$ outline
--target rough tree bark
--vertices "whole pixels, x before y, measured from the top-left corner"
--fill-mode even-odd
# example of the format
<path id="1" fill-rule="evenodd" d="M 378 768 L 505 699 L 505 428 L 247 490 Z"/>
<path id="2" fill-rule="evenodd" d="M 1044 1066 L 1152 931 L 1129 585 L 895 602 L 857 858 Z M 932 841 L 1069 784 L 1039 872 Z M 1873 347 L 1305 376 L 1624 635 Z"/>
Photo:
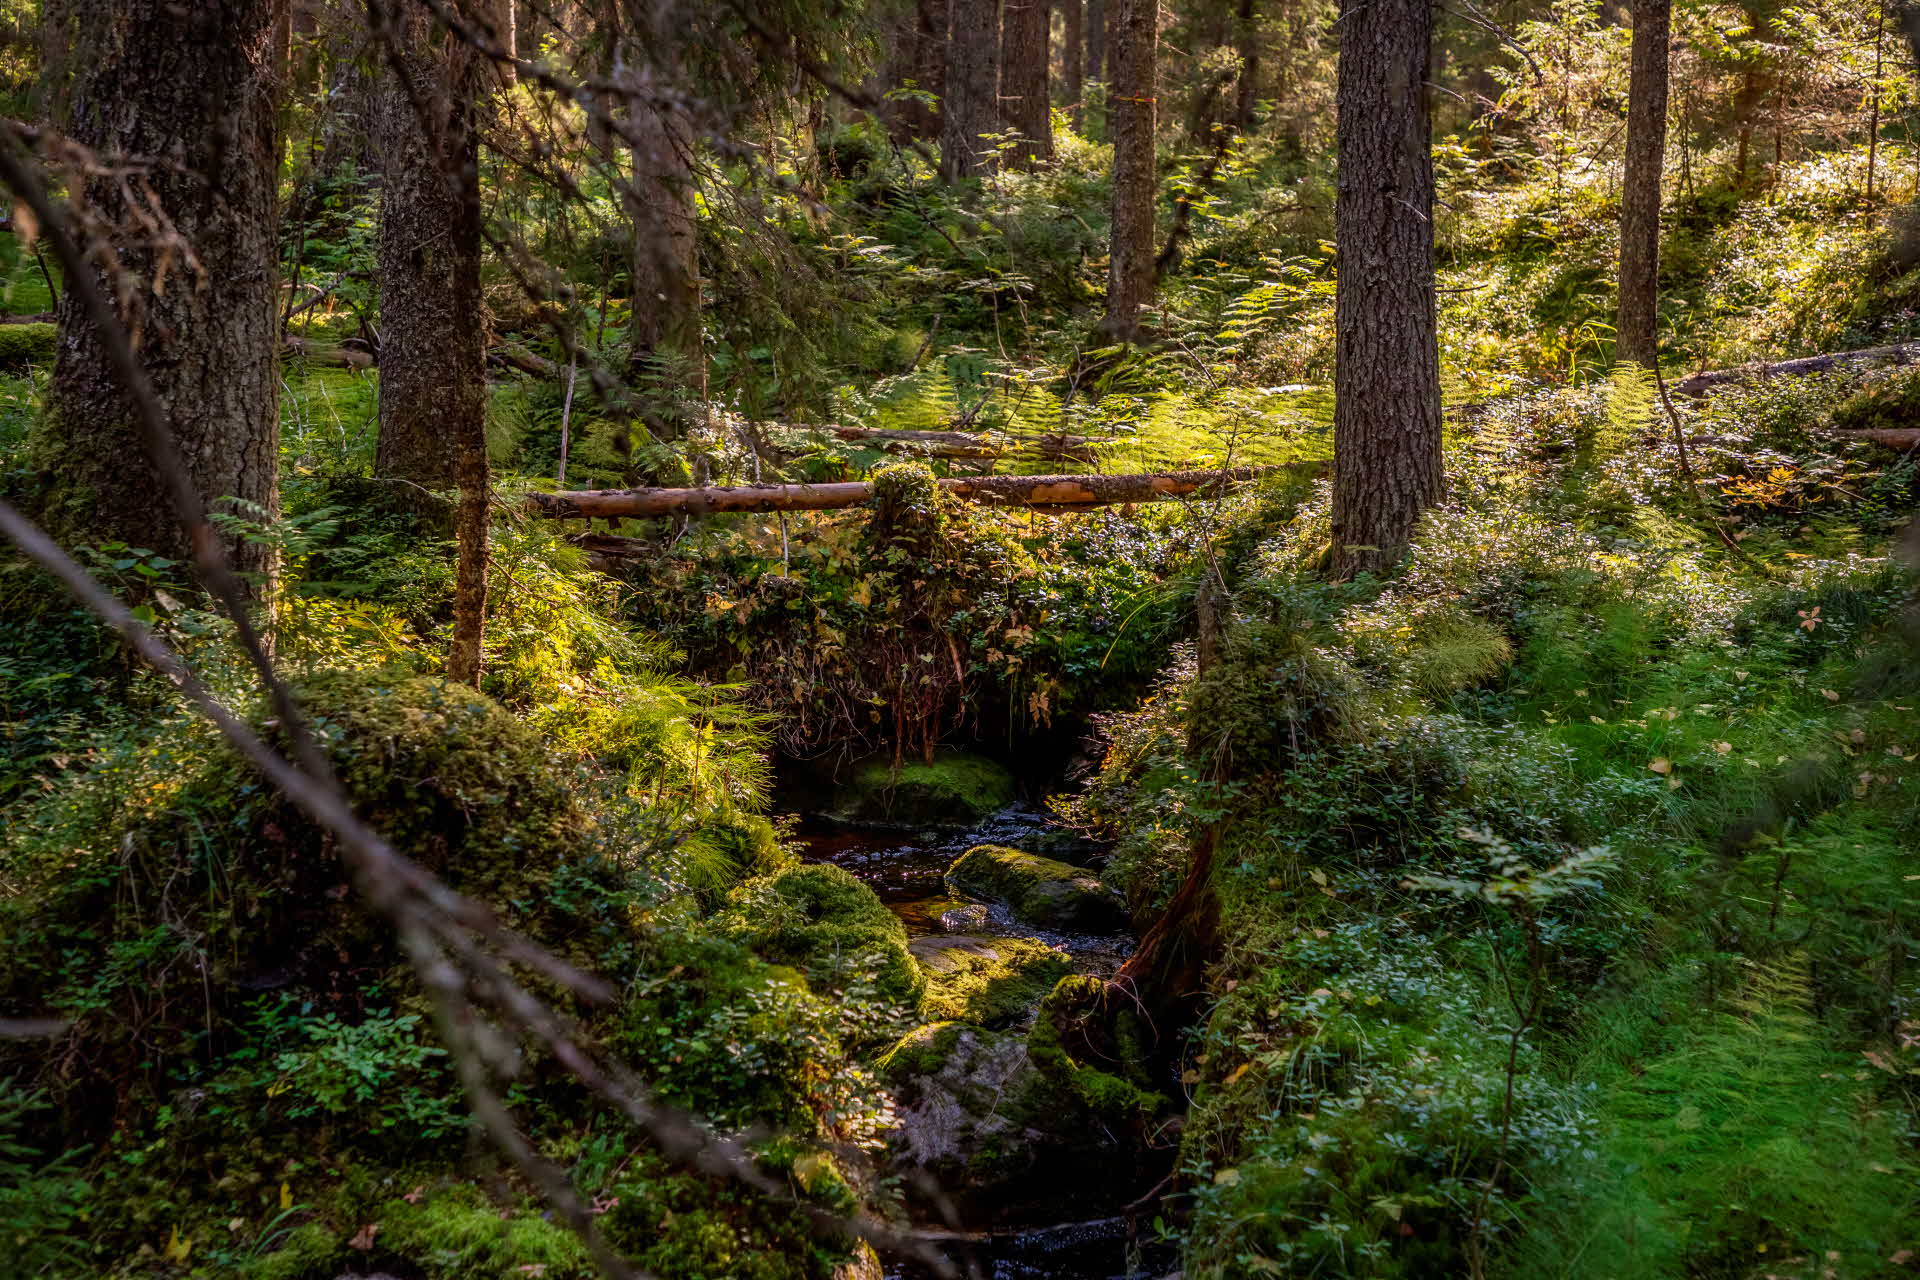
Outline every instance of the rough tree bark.
<path id="1" fill-rule="evenodd" d="M 1157 38 L 1159 17 L 1158 0 L 1113 0 L 1111 40 L 1112 65 L 1107 100 L 1108 133 L 1114 148 L 1111 243 L 1107 306 L 1102 332 L 1113 341 L 1132 341 L 1138 331 L 1140 310 L 1152 301 L 1156 253 L 1154 220 Z"/>
<path id="2" fill-rule="evenodd" d="M 368 10 L 389 64 L 375 127 L 383 166 L 383 196 L 377 248 L 382 328 L 377 475 L 403 483 L 397 496 L 425 514 L 438 514 L 426 492 L 458 487 L 455 529 L 458 546 L 454 633 L 447 667 L 450 678 L 471 684 L 478 681 L 487 584 L 488 468 L 485 432 L 485 311 L 481 291 L 482 230 L 476 121 L 483 67 L 478 54 L 437 25 L 419 0 L 373 0 Z"/>
<path id="3" fill-rule="evenodd" d="M 78 38 L 69 90 L 68 134 L 112 166 L 123 156 L 166 158 L 143 177 L 173 233 L 149 231 L 128 209 L 116 178 L 70 175 L 74 204 L 104 236 L 118 268 L 99 277 L 110 298 L 116 296 L 198 492 L 215 510 L 238 498 L 243 514 L 277 513 L 278 387 L 276 199 L 286 0 L 239 0 L 219 5 L 178 5 L 165 0 L 74 0 L 69 9 Z M 95 544 L 118 539 L 186 562 L 192 552 L 143 450 L 133 407 L 112 368 L 95 326 L 69 289 L 58 306 L 59 344 L 47 413 L 33 431 L 30 457 L 45 481 L 38 513 L 56 535 Z M 236 566 L 263 588 L 274 567 L 269 548 L 241 541 L 228 549 Z"/>
<path id="4" fill-rule="evenodd" d="M 1083 98 L 1085 86 L 1085 44 L 1083 0 L 1056 0 L 1063 21 L 1062 42 L 1062 81 L 1061 92 L 1064 105 L 1068 108 L 1075 130 L 1081 129 L 1083 122 Z"/>
<path id="5" fill-rule="evenodd" d="M 996 64 L 999 34 L 999 0 L 947 0 L 948 30 L 942 106 L 941 179 L 949 184 L 979 175 L 984 169 L 982 136 L 1000 129 L 996 104 Z"/>
<path id="6" fill-rule="evenodd" d="M 633 231 L 631 347 L 636 386 L 642 387 L 643 415 L 655 435 L 673 439 L 687 434 L 683 397 L 704 404 L 708 387 L 702 320 L 691 128 L 684 112 L 643 93 L 633 102 L 630 114 L 634 177 L 625 198 Z"/>
<path id="7" fill-rule="evenodd" d="M 1660 244 L 1660 217 L 1669 81 L 1671 0 L 1635 0 L 1622 209 L 1616 358 L 1652 369 L 1657 363 L 1657 286 Z"/>
<path id="8" fill-rule="evenodd" d="M 1004 0 L 1000 54 L 1000 99 L 1005 130 L 1019 136 L 1010 153 L 1014 164 L 1026 169 L 1053 154 L 1049 81 L 1050 45 L 1050 18 L 1047 0 Z"/>
<path id="9" fill-rule="evenodd" d="M 1385 568 L 1403 554 L 1421 512 L 1443 494 L 1432 214 L 1434 190 L 1425 84 L 1431 44 L 1432 0 L 1342 0 L 1337 95 L 1338 167 L 1335 238 L 1339 256 L 1336 304 L 1334 571 L 1342 576 Z"/>

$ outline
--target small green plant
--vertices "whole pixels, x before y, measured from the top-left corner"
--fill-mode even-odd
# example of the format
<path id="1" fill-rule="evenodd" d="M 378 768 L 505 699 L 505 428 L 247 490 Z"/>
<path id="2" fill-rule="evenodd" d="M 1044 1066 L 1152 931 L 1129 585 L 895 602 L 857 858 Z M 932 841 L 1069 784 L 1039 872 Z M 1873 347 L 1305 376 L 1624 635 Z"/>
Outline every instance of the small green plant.
<path id="1" fill-rule="evenodd" d="M 450 1093 L 451 1082 L 441 1062 L 446 1050 L 425 1042 L 419 1016 L 374 1009 L 354 1024 L 330 1013 L 303 1023 L 307 1045 L 279 1054 L 274 1064 L 281 1077 L 267 1092 L 286 1096 L 291 1117 L 352 1115 L 357 1123 L 377 1132 L 399 1127 L 428 1140 L 458 1131 L 464 1117 Z"/>

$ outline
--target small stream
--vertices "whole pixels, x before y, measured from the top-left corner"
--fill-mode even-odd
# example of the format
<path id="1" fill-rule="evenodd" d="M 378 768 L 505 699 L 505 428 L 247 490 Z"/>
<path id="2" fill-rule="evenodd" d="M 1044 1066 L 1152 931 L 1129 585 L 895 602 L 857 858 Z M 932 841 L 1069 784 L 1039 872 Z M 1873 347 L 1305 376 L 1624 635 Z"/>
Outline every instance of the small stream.
<path id="1" fill-rule="evenodd" d="M 1022 848 L 1077 865 L 1098 865 L 1106 850 L 1090 842 L 1067 839 L 1047 815 L 1024 804 L 1014 804 L 965 831 L 911 832 L 850 828 L 804 818 L 798 830 L 806 861 L 836 864 L 863 879 L 902 920 L 911 938 L 944 933 L 1036 938 L 1067 953 L 1074 972 L 1106 978 L 1118 970 L 1135 945 L 1133 936 L 1063 934 L 1040 929 L 1015 919 L 1005 908 L 955 900 L 947 893 L 943 874 L 966 850 L 983 843 Z M 988 1280 L 1124 1280 L 1168 1275 L 1178 1264 L 1175 1250 L 1151 1240 L 1151 1227 L 1129 1219 L 1115 1203 L 1101 1216 L 1082 1221 L 969 1231 L 964 1224 L 926 1224 L 929 1243 L 944 1252 L 966 1277 Z M 935 1273 L 918 1263 L 888 1260 L 884 1280 L 931 1280 Z"/>

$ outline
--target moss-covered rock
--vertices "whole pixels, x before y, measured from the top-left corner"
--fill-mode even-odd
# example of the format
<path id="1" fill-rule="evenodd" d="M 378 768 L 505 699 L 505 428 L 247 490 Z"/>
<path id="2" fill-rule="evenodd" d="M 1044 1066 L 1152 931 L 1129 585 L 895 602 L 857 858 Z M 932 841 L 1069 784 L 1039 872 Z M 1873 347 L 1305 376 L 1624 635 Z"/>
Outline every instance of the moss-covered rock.
<path id="1" fill-rule="evenodd" d="M 1090 872 L 1069 864 L 998 846 L 981 845 L 967 851 L 946 873 L 946 883 L 953 893 L 981 900 L 1005 903 L 1017 917 L 1040 928 L 1079 932 L 1119 932 L 1127 926 L 1127 913 L 1122 899 Z"/>
<path id="2" fill-rule="evenodd" d="M 1014 801 L 1014 780 L 1004 768 L 990 760 L 967 752 L 939 753 L 932 762 L 903 761 L 896 771 L 889 760 L 871 760 L 859 766 L 834 792 L 827 816 L 848 823 L 889 825 L 912 828 L 969 826 Z"/>
<path id="3" fill-rule="evenodd" d="M 741 888 L 717 926 L 725 934 L 743 941 L 766 960 L 802 969 L 818 990 L 840 990 L 855 978 L 871 978 L 882 997 L 910 1007 L 919 1001 L 926 982 L 908 950 L 905 927 L 864 882 L 838 866 L 816 864 L 790 869 L 770 878 L 756 881 Z"/>
<path id="4" fill-rule="evenodd" d="M 934 1020 L 960 1020 L 986 1026 L 1003 1026 L 1029 1015 L 1070 968 L 1065 954 L 1034 939 L 975 936 L 934 935 L 911 940 L 908 948 L 928 977 L 920 1008 L 922 1016 Z"/>
<path id="5" fill-rule="evenodd" d="M 1119 1093 L 1094 1071 L 1082 1089 L 1078 1077 L 1087 1070 L 1059 1053 L 1037 1059 L 1029 1036 L 948 1020 L 923 1026 L 904 1037 L 879 1060 L 878 1071 L 895 1090 L 898 1125 L 892 1139 L 892 1157 L 916 1195 L 925 1193 L 929 1178 L 942 1199 L 957 1203 L 970 1216 L 987 1219 L 1068 1214 L 1130 1196 L 1149 1166 L 1138 1102 L 1154 1095 L 1132 1090 L 1116 1105 L 1109 1105 Z"/>

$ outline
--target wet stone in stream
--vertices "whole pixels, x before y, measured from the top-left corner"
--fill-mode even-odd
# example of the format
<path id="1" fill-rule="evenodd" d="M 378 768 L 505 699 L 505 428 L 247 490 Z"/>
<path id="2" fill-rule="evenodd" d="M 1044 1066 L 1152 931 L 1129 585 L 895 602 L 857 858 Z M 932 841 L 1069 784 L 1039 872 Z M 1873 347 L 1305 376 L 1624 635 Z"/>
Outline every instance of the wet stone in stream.
<path id="1" fill-rule="evenodd" d="M 984 844 L 1005 845 L 1083 866 L 1100 854 L 1100 847 L 1061 830 L 1042 813 L 1023 805 L 1011 805 L 967 831 L 898 832 L 801 825 L 806 861 L 834 863 L 861 878 L 902 919 L 911 938 L 940 933 L 1036 938 L 1069 954 L 1073 972 L 1107 978 L 1117 971 L 1135 944 L 1128 934 L 1078 934 L 1039 929 L 1015 919 L 1004 906 L 957 901 L 949 894 L 943 878 L 948 868 L 970 848 Z"/>

